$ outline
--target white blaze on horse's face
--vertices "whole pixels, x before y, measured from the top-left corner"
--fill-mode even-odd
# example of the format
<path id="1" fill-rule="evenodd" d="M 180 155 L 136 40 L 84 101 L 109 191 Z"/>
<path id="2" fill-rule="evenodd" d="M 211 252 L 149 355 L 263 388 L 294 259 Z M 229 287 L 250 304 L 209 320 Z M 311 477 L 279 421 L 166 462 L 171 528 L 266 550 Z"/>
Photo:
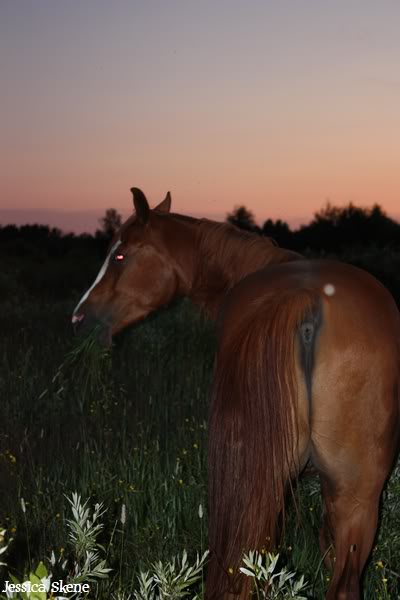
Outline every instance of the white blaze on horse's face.
<path id="1" fill-rule="evenodd" d="M 86 292 L 78 303 L 73 312 L 72 321 L 73 324 L 78 322 L 83 319 L 83 315 L 78 314 L 79 307 L 84 303 L 87 298 L 96 285 L 100 282 L 104 275 L 106 271 L 109 264 L 110 259 L 117 249 L 122 242 L 118 240 L 111 249 L 104 262 L 94 282 L 90 288 Z"/>

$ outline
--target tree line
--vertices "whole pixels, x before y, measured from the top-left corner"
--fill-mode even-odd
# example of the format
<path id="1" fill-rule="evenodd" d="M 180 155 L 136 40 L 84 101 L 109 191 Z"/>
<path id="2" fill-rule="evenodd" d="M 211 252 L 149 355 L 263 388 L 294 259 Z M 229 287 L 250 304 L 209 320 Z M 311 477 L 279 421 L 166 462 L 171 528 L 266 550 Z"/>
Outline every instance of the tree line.
<path id="1" fill-rule="evenodd" d="M 376 204 L 371 208 L 363 208 L 350 204 L 344 207 L 337 207 L 327 203 L 325 207 L 315 213 L 313 219 L 309 224 L 301 226 L 298 230 L 292 231 L 286 221 L 267 219 L 261 227 L 255 221 L 253 213 L 244 206 L 236 207 L 227 217 L 227 221 L 240 228 L 273 238 L 279 246 L 297 250 L 310 249 L 316 251 L 336 252 L 347 248 L 374 245 L 380 247 L 400 247 L 400 223 L 388 217 L 380 206 Z"/>
<path id="2" fill-rule="evenodd" d="M 370 246 L 400 248 L 400 223 L 388 217 L 379 205 L 375 205 L 371 208 L 363 208 L 350 204 L 344 207 L 334 206 L 328 203 L 325 207 L 315 213 L 310 223 L 294 230 L 283 220 L 268 219 L 261 225 L 256 223 L 253 213 L 245 206 L 238 206 L 228 214 L 226 220 L 239 228 L 272 238 L 280 246 L 300 251 L 309 250 L 317 252 L 338 252 L 350 247 L 366 247 Z M 102 255 L 115 232 L 121 225 L 122 218 L 115 209 L 108 209 L 99 221 L 99 227 L 94 235 L 84 234 L 63 233 L 60 229 L 39 224 L 18 226 L 14 225 L 0 226 L 0 241 L 2 254 L 10 254 L 14 256 L 50 255 L 55 258 L 71 254 L 81 254 L 87 252 Z"/>

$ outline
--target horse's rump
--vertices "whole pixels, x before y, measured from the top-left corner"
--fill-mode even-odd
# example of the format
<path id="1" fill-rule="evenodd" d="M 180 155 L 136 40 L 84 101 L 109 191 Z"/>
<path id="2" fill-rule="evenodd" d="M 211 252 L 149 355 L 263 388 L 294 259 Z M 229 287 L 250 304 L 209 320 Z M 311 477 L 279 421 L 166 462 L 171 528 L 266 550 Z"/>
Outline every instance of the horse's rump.
<path id="1" fill-rule="evenodd" d="M 346 421 L 346 408 L 351 402 L 356 413 L 362 412 L 362 396 L 335 397 L 335 388 L 354 390 L 352 375 L 346 372 L 345 352 L 354 357 L 359 373 L 371 378 L 371 359 L 378 354 L 376 369 L 383 371 L 377 389 L 393 389 L 399 369 L 400 324 L 397 310 L 388 292 L 369 275 L 355 268 L 335 263 L 301 261 L 277 266 L 254 274 L 243 280 L 229 294 L 221 320 L 210 415 L 209 454 L 210 549 L 212 553 L 207 585 L 207 598 L 214 598 L 214 591 L 231 590 L 246 598 L 248 582 L 237 572 L 243 552 L 264 547 L 273 548 L 277 541 L 277 519 L 284 510 L 284 495 L 290 478 L 298 474 L 310 456 L 318 457 L 319 449 L 324 450 L 324 437 L 330 438 L 330 429 L 339 435 L 334 420 L 338 414 L 346 451 L 345 459 L 353 470 L 357 462 L 362 463 L 357 423 Z M 375 409 L 372 421 L 364 413 L 362 434 L 373 439 L 372 430 L 386 431 L 386 423 L 392 419 L 392 431 L 385 433 L 388 440 L 382 447 L 385 478 L 393 457 L 394 429 L 398 428 L 398 399 L 385 396 L 388 409 L 381 418 Z M 335 464 L 328 474 L 334 483 L 342 477 Z M 338 454 L 337 447 L 328 449 L 333 455 Z M 331 387 L 329 392 L 324 386 L 325 379 Z M 331 394 L 329 407 L 324 399 Z M 351 444 L 355 444 L 353 464 Z M 316 371 L 318 375 L 316 390 L 314 379 Z M 376 402 L 371 394 L 370 403 Z"/>

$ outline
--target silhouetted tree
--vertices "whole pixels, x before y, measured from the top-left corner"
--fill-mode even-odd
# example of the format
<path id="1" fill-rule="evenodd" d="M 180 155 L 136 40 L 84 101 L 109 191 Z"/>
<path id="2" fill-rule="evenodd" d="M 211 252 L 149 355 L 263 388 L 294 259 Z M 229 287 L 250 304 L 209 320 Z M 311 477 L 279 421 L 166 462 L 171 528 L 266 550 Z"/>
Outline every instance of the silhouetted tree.
<path id="1" fill-rule="evenodd" d="M 18 227 L 14 225 L 9 225 L 0 228 L 0 241 L 1 247 L 0 252 L 18 256 L 34 256 L 43 258 L 47 255 L 51 257 L 62 256 L 66 253 L 71 245 L 71 238 L 72 234 L 65 235 L 59 228 L 36 224 L 26 224 Z"/>
<path id="2" fill-rule="evenodd" d="M 293 243 L 293 233 L 290 229 L 289 225 L 285 222 L 280 219 L 274 221 L 271 219 L 267 219 L 264 223 L 262 229 L 262 234 L 273 239 L 279 246 L 287 248 L 291 248 Z"/>
<path id="3" fill-rule="evenodd" d="M 400 242 L 400 225 L 388 217 L 379 205 L 375 204 L 372 208 L 355 207 L 352 203 L 345 207 L 336 207 L 328 203 L 323 209 L 315 213 L 313 221 L 308 225 L 303 227 L 295 234 L 297 246 L 331 251 L 351 246 L 367 246 L 372 244 L 380 246 L 384 246 L 389 244 L 399 246 Z"/>
<path id="4" fill-rule="evenodd" d="M 241 229 L 253 232 L 258 232 L 259 234 L 260 230 L 255 221 L 253 213 L 243 205 L 235 207 L 233 211 L 227 215 L 227 221 L 232 224 Z"/>
<path id="5" fill-rule="evenodd" d="M 96 237 L 101 237 L 110 240 L 121 226 L 122 222 L 122 218 L 115 208 L 111 208 L 106 210 L 105 215 L 98 220 L 101 226 L 101 230 L 96 230 Z"/>
<path id="6" fill-rule="evenodd" d="M 13 241 L 19 236 L 19 229 L 16 225 L 12 224 L 1 226 L 0 227 L 0 242 L 4 242 Z"/>

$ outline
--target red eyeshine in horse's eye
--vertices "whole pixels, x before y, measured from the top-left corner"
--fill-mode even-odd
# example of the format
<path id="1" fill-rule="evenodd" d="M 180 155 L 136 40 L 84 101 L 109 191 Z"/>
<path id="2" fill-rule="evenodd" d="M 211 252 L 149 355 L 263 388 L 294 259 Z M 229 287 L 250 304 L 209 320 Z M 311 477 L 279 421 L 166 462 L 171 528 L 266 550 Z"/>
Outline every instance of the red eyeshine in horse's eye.
<path id="1" fill-rule="evenodd" d="M 114 260 L 117 261 L 121 261 L 126 257 L 122 254 L 117 254 L 114 256 Z"/>

